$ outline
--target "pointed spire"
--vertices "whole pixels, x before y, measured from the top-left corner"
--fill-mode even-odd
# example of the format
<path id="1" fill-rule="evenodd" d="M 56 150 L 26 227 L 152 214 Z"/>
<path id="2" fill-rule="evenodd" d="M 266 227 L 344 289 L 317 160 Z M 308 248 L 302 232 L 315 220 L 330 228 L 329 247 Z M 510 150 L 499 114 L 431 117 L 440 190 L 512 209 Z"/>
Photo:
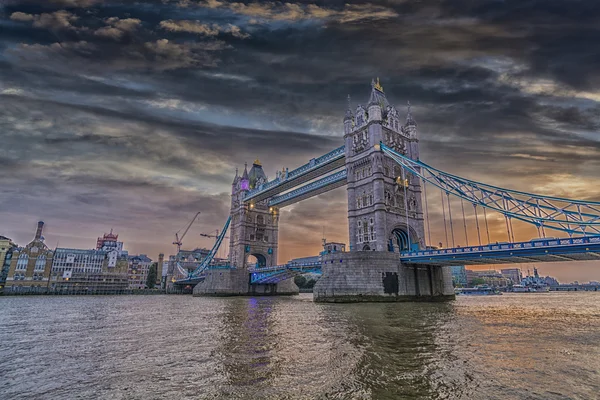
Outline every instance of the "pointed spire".
<path id="1" fill-rule="evenodd" d="M 413 118 L 411 112 L 411 105 L 409 100 L 407 103 L 407 113 L 406 126 L 417 126 L 417 124 L 415 120 Z"/>
<path id="2" fill-rule="evenodd" d="M 384 111 L 389 104 L 383 91 L 383 87 L 380 84 L 378 77 L 376 82 L 373 78 L 371 85 L 372 87 L 368 105 L 376 104 L 380 106 Z"/>
<path id="3" fill-rule="evenodd" d="M 248 174 L 247 167 L 247 163 L 245 163 L 245 166 L 244 171 L 242 177 L 242 179 L 248 180 Z"/>
<path id="4" fill-rule="evenodd" d="M 344 121 L 345 120 L 351 120 L 353 116 L 353 114 L 351 106 L 351 98 L 349 94 L 348 93 L 347 100 L 347 108 Z"/>
<path id="5" fill-rule="evenodd" d="M 240 178 L 239 177 L 239 172 L 237 166 L 235 169 L 235 176 L 233 182 L 234 185 L 238 182 Z"/>

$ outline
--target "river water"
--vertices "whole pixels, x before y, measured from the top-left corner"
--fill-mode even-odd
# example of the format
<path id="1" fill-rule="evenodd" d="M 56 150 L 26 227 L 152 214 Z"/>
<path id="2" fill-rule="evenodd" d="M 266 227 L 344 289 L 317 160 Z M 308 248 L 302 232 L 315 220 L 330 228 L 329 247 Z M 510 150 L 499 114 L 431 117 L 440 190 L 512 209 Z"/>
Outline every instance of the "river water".
<path id="1" fill-rule="evenodd" d="M 448 303 L 347 304 L 314 304 L 311 294 L 289 297 L 237 298 L 196 298 L 185 296 L 0 297 L 0 399 L 479 399 L 600 399 L 600 293 L 505 294 L 501 296 L 463 297 Z"/>

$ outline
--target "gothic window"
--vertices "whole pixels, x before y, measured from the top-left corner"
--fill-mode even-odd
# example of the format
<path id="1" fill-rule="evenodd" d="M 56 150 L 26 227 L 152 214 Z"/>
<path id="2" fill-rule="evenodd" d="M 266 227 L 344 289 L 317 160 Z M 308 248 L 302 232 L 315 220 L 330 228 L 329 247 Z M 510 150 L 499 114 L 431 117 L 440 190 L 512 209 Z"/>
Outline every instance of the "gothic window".
<path id="1" fill-rule="evenodd" d="M 367 220 L 364 220 L 363 223 L 363 229 L 362 227 L 363 235 L 363 240 L 364 242 L 368 242 L 369 240 L 369 229 Z"/>
<path id="2" fill-rule="evenodd" d="M 45 255 L 41 255 L 37 258 L 34 269 L 36 271 L 44 271 L 45 269 L 46 263 L 46 259 Z"/>
<path id="3" fill-rule="evenodd" d="M 367 197 L 365 193 L 363 191 L 362 200 L 363 206 L 368 206 L 369 204 L 367 202 Z"/>
<path id="4" fill-rule="evenodd" d="M 368 204 L 370 207 L 373 203 L 373 196 L 371 193 L 368 197 Z"/>
<path id="5" fill-rule="evenodd" d="M 363 227 L 361 221 L 359 221 L 361 220 L 357 221 L 358 229 L 357 235 L 358 243 L 362 243 L 363 241 Z"/>
<path id="6" fill-rule="evenodd" d="M 16 267 L 16 270 L 26 270 L 29 256 L 27 254 L 23 253 L 19 255 Z"/>
<path id="7" fill-rule="evenodd" d="M 264 220 L 263 216 L 259 214 L 258 216 L 257 214 L 257 224 L 264 224 Z"/>
<path id="8" fill-rule="evenodd" d="M 357 208 L 361 208 L 362 207 L 361 202 L 361 198 L 359 198 L 361 197 L 357 198 Z"/>
<path id="9" fill-rule="evenodd" d="M 374 221 L 372 217 L 370 220 L 369 233 L 370 239 L 371 241 L 375 241 L 375 236 Z"/>

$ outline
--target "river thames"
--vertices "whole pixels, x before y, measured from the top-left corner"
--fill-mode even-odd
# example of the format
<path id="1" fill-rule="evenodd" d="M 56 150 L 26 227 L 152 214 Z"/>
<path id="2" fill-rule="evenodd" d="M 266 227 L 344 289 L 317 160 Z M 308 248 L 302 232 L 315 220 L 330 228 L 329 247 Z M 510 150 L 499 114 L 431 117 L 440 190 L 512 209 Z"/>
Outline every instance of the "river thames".
<path id="1" fill-rule="evenodd" d="M 461 297 L 450 303 L 342 304 L 314 304 L 311 294 L 289 297 L 237 298 L 196 298 L 185 296 L 0 297 L 0 398 L 5 399 L 598 399 L 600 391 L 600 293 L 573 293 L 513 294 L 481 297 Z"/>

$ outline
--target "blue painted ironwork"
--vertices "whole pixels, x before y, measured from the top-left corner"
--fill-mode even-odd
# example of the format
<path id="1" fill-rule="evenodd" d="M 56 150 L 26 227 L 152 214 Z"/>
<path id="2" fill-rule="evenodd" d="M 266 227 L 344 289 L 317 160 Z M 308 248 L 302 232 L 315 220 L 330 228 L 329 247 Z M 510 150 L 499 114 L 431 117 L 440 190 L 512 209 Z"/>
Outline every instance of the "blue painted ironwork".
<path id="1" fill-rule="evenodd" d="M 293 278 L 295 276 L 310 273 L 321 274 L 321 261 L 315 261 L 317 262 L 295 263 L 290 263 L 288 264 L 275 266 L 249 269 L 250 275 L 250 280 L 251 284 L 269 284 L 281 282 L 281 281 Z"/>
<path id="2" fill-rule="evenodd" d="M 424 250 L 401 253 L 401 261 L 405 263 L 435 265 L 447 266 L 452 265 L 499 264 L 537 262 L 552 262 L 600 260 L 600 236 L 589 236 L 585 237 L 557 239 L 553 238 L 545 239 L 537 239 L 527 242 L 489 244 L 482 246 L 472 246 L 444 249 Z"/>
<path id="3" fill-rule="evenodd" d="M 296 199 L 302 197 L 306 197 L 309 195 L 314 195 L 322 193 L 330 189 L 334 189 L 341 184 L 345 184 L 347 177 L 347 171 L 344 169 L 301 187 L 284 194 L 271 198 L 268 204 L 270 206 L 281 206 L 285 203 L 292 202 Z"/>
<path id="4" fill-rule="evenodd" d="M 227 220 L 216 241 L 208 255 L 204 258 L 192 272 L 187 272 L 184 279 L 178 280 L 174 283 L 179 284 L 184 281 L 190 281 L 199 278 L 203 274 L 206 269 L 211 268 L 230 268 L 230 266 L 212 266 L 210 265 L 216 255 L 223 240 L 230 224 L 231 220 L 231 215 Z M 184 269 L 177 262 L 177 267 L 180 272 Z"/>
<path id="5" fill-rule="evenodd" d="M 534 225 L 539 228 L 546 228 L 565 232 L 570 235 L 577 234 L 600 234 L 600 202 L 577 200 L 538 195 L 494 186 L 452 175 L 430 166 L 420 160 L 413 160 L 380 143 L 381 150 L 405 169 L 447 193 L 468 201 L 473 204 L 497 211 L 507 217 L 523 221 Z"/>
<path id="6" fill-rule="evenodd" d="M 327 164 L 345 157 L 345 147 L 341 146 L 322 156 L 312 159 L 307 163 L 291 171 L 284 173 L 281 178 L 276 178 L 248 192 L 243 201 L 250 201 L 261 194 L 282 184 L 288 181 L 299 177 L 309 172 L 317 169 Z"/>

